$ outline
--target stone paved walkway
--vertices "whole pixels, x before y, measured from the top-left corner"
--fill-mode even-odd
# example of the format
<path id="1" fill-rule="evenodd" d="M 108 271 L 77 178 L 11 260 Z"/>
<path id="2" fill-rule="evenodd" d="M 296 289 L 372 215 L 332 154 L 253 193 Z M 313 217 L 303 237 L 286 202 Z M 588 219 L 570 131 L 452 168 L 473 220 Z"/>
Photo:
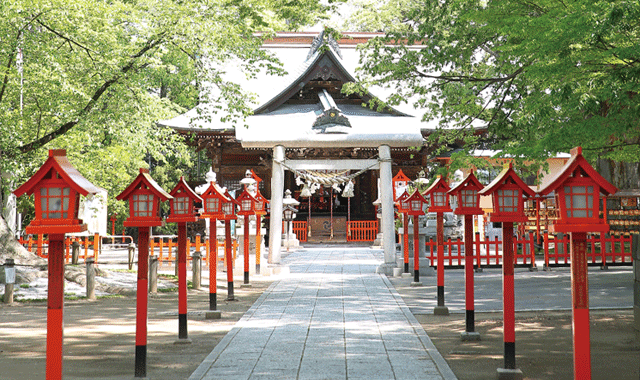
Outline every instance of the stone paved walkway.
<path id="1" fill-rule="evenodd" d="M 308 248 L 290 254 L 284 261 L 291 268 L 291 274 L 273 284 L 216 347 L 189 379 L 244 380 L 273 379 L 281 380 L 290 379 L 312 380 L 317 379 L 456 379 L 453 373 L 386 277 L 375 274 L 375 268 L 382 262 L 382 251 L 368 248 Z"/>

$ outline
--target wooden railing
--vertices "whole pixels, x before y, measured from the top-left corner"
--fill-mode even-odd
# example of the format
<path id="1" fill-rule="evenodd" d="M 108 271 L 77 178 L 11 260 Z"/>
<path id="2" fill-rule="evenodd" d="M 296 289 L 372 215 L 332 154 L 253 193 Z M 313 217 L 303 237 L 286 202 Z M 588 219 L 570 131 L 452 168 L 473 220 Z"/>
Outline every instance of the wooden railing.
<path id="1" fill-rule="evenodd" d="M 374 221 L 351 221 L 347 222 L 347 241 L 359 242 L 362 241 L 374 241 L 378 233 L 378 221 L 376 220 Z"/>

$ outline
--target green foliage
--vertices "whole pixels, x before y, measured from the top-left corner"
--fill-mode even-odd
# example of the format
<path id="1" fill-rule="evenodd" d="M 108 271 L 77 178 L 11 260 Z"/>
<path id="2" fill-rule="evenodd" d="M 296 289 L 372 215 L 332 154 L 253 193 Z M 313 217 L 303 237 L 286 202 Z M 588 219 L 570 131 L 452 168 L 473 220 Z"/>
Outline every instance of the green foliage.
<path id="1" fill-rule="evenodd" d="M 468 149 L 490 147 L 523 159 L 540 161 L 557 152 L 566 152 L 579 144 L 588 158 L 602 157 L 623 161 L 637 162 L 640 155 L 640 104 L 638 94 L 640 87 L 640 2 L 627 0 L 597 1 L 585 0 L 569 1 L 545 0 L 532 2 L 480 0 L 410 1 L 391 0 L 378 7 L 386 10 L 384 15 L 375 15 L 375 11 L 365 9 L 356 14 L 354 22 L 365 26 L 378 24 L 387 36 L 369 41 L 363 52 L 362 86 L 378 85 L 394 90 L 390 103 L 408 102 L 424 110 L 424 120 L 439 120 L 440 127 L 428 142 L 443 149 L 454 141 L 466 141 Z M 472 132 L 478 127 L 487 129 L 487 138 L 481 141 Z M 399 21 L 403 24 L 371 23 L 373 17 Z"/>
<path id="2" fill-rule="evenodd" d="M 232 127 L 249 114 L 251 97 L 235 84 L 223 79 L 221 67 L 230 61 L 251 77 L 260 70 L 281 73 L 279 63 L 260 48 L 262 41 L 278 29 L 296 29 L 303 25 L 317 22 L 333 4 L 323 5 L 316 1 L 259 0 L 38 0 L 26 1 L 8 0 L 0 5 L 0 115 L 0 173 L 6 173 L 1 183 L 0 200 L 33 174 L 46 158 L 48 149 L 65 148 L 70 160 L 86 178 L 109 191 L 109 213 L 119 213 L 119 224 L 127 213 L 124 203 L 113 200 L 131 181 L 141 167 L 151 167 L 151 174 L 166 190 L 170 190 L 182 174 L 189 170 L 194 157 L 171 131 L 157 125 L 157 121 L 170 118 L 200 104 L 221 113 Z M 23 197 L 20 201 L 21 211 L 29 212 L 33 202 Z M 215 89 L 207 93 L 204 87 Z"/>

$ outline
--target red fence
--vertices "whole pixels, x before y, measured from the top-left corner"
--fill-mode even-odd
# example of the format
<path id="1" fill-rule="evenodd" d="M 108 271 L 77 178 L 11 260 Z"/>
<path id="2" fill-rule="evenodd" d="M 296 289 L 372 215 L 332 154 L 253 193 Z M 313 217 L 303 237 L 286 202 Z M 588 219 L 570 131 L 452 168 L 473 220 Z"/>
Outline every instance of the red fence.
<path id="1" fill-rule="evenodd" d="M 587 253 L 589 264 L 594 266 L 623 265 L 632 265 L 631 248 L 631 236 L 609 236 L 596 234 L 587 236 Z M 544 253 L 544 267 L 570 266 L 569 239 L 568 234 L 561 238 L 545 233 L 542 253 L 538 256 L 541 260 Z M 478 233 L 476 233 L 474 243 L 474 268 L 502 266 L 502 242 L 497 237 L 493 240 L 481 240 Z M 530 233 L 523 237 L 514 237 L 515 267 L 536 268 L 536 258 L 534 240 L 534 235 Z M 444 244 L 444 256 L 443 260 L 445 267 L 455 268 L 464 266 L 464 242 L 459 239 L 453 241 L 449 238 Z M 437 266 L 437 243 L 432 239 L 425 241 L 426 257 L 430 262 L 430 266 Z"/>
<path id="2" fill-rule="evenodd" d="M 374 241 L 378 232 L 378 221 L 377 220 L 373 221 L 351 221 L 347 222 L 347 241 L 355 241 L 359 242 L 364 241 Z"/>

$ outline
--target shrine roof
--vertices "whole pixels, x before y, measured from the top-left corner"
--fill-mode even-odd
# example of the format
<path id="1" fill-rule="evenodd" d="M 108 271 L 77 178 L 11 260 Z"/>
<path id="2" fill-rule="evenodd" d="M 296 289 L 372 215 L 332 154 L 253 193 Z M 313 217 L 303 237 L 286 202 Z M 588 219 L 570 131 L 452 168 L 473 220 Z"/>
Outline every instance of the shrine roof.
<path id="1" fill-rule="evenodd" d="M 429 125 L 416 116 L 416 110 L 410 105 L 388 107 L 382 112 L 346 102 L 337 102 L 337 108 L 348 120 L 352 127 L 345 135 L 331 134 L 322 135 L 310 129 L 324 109 L 320 100 L 303 104 L 284 103 L 298 92 L 310 80 L 324 75 L 343 83 L 355 81 L 354 75 L 359 59 L 359 52 L 355 50 L 356 42 L 363 42 L 371 36 L 354 34 L 354 41 L 340 40 L 339 47 L 325 43 L 323 48 L 313 51 L 309 43 L 313 34 L 291 35 L 291 43 L 284 44 L 267 41 L 263 47 L 278 58 L 287 74 L 283 76 L 271 75 L 261 72 L 257 77 L 250 80 L 242 74 L 231 69 L 227 71 L 227 79 L 239 84 L 243 90 L 254 95 L 256 100 L 252 114 L 236 127 L 236 137 L 242 142 L 244 147 L 271 147 L 276 142 L 292 147 L 319 146 L 314 142 L 320 142 L 327 147 L 356 147 L 371 146 L 382 143 L 395 147 L 420 146 L 423 141 L 420 130 Z M 161 121 L 157 124 L 171 127 L 177 131 L 209 133 L 233 133 L 234 129 L 231 123 L 221 121 L 227 114 L 219 110 L 214 114 L 204 104 L 172 119 Z M 389 93 L 379 88 L 373 88 L 370 93 L 363 94 L 363 99 L 380 99 L 384 101 Z M 294 41 L 293 36 L 300 37 Z"/>

